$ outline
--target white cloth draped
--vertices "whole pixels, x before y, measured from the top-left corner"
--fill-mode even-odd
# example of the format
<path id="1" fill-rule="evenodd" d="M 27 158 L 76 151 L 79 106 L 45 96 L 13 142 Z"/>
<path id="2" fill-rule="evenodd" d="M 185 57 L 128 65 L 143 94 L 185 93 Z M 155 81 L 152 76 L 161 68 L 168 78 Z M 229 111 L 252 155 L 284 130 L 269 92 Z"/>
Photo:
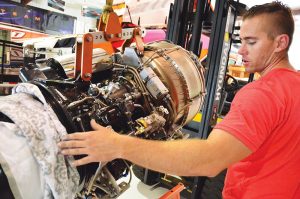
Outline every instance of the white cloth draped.
<path id="1" fill-rule="evenodd" d="M 22 83 L 13 88 L 13 94 L 9 96 L 0 97 L 0 111 L 11 119 L 15 123 L 0 122 L 0 163 L 8 178 L 9 183 L 13 193 L 16 198 L 28 198 L 32 199 L 37 198 L 42 198 L 73 199 L 78 189 L 79 179 L 79 175 L 76 169 L 69 164 L 74 160 L 70 157 L 65 157 L 59 153 L 57 144 L 66 133 L 64 126 L 60 122 L 54 112 L 48 104 L 37 86 L 27 83 Z"/>

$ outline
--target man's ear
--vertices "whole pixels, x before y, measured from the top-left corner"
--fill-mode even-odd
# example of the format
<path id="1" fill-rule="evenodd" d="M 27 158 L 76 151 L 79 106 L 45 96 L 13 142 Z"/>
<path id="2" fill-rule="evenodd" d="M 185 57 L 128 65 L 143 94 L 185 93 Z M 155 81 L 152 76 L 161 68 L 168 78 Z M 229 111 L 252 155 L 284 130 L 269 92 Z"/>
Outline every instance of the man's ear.
<path id="1" fill-rule="evenodd" d="M 289 40 L 290 40 L 288 35 L 286 34 L 280 34 L 282 35 L 278 35 L 275 39 L 276 43 L 276 47 L 275 52 L 280 52 L 287 49 L 289 45 Z"/>

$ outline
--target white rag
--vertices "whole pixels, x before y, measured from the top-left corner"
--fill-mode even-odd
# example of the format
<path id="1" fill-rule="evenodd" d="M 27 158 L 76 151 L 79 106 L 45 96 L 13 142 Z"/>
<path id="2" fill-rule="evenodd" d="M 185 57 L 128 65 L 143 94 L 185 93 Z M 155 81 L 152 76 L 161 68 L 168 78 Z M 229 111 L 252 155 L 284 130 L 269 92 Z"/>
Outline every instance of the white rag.
<path id="1" fill-rule="evenodd" d="M 74 159 L 70 157 L 64 157 L 59 151 L 57 144 L 63 136 L 67 134 L 65 127 L 60 122 L 52 109 L 47 103 L 44 97 L 38 87 L 29 83 L 21 83 L 14 87 L 12 96 L 0 97 L 0 112 L 9 117 L 15 124 L 10 124 L 1 121 L 0 130 L 1 138 L 0 157 L 0 162 L 8 178 L 9 183 L 13 193 L 16 198 L 40 198 L 40 191 L 44 199 L 52 198 L 61 199 L 73 199 L 78 190 L 79 180 L 80 177 L 76 168 L 71 166 L 71 163 Z M 32 188 L 36 194 L 35 197 L 29 197 L 30 191 L 32 195 Z M 29 175 L 23 175 L 23 180 L 21 176 L 24 171 Z M 30 180 L 25 178 L 29 176 L 33 177 Z M 37 180 L 37 182 L 32 183 L 32 180 Z M 6 150 L 9 146 L 11 150 Z M 41 188 L 42 191 L 36 189 Z M 32 170 L 32 176 L 30 173 Z M 36 185 L 40 183 L 40 186 Z"/>

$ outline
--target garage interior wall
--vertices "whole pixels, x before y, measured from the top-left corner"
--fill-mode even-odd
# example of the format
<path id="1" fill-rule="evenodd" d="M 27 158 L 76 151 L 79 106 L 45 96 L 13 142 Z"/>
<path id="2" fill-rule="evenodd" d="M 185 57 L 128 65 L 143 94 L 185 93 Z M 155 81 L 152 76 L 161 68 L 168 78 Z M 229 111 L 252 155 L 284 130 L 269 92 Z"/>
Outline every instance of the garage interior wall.
<path id="1" fill-rule="evenodd" d="M 72 16 L 77 18 L 74 29 L 76 31 L 73 33 L 78 34 L 80 34 L 85 33 L 89 31 L 89 29 L 97 27 L 96 26 L 96 21 L 98 21 L 94 18 L 87 17 L 83 17 L 81 14 L 82 5 L 77 3 L 72 3 L 72 1 L 65 1 L 65 3 L 64 12 L 52 8 L 48 6 L 48 1 L 46 0 L 32 0 L 28 5 L 56 12 Z M 99 5 L 99 8 L 102 8 L 102 5 Z"/>
<path id="2" fill-rule="evenodd" d="M 32 0 L 28 5 L 41 8 L 44 9 L 62 13 L 65 14 L 76 17 L 77 18 L 74 29 L 75 31 L 74 33 L 78 34 L 85 33 L 89 31 L 89 29 L 92 29 L 96 27 L 96 20 L 95 18 L 85 17 L 81 16 L 81 9 L 82 5 L 78 3 L 74 3 L 73 4 L 71 0 L 65 0 L 66 4 L 65 5 L 65 11 L 63 12 L 60 11 L 52 8 L 47 5 L 47 0 Z M 292 64 L 296 69 L 300 70 L 300 60 L 297 49 L 300 44 L 300 15 L 298 14 L 299 15 L 295 15 L 295 29 L 293 41 L 289 51 L 289 57 Z M 249 2 L 249 1 L 242 0 L 241 2 L 246 4 L 249 8 L 255 4 L 260 4 L 268 2 L 272 1 L 270 0 L 265 0 L 263 1 L 259 0 L 259 2 L 253 1 Z M 289 0 L 282 0 L 283 3 L 286 3 L 292 7 L 297 6 L 296 4 L 289 4 Z M 101 8 L 104 6 L 99 4 L 97 7 Z M 124 19 L 128 19 L 126 17 L 126 12 L 124 18 Z M 173 1 L 167 0 L 171 3 Z M 133 12 L 132 15 L 136 15 Z M 144 1 L 147 2 L 148 0 Z M 135 1 L 132 2 L 136 3 Z"/>

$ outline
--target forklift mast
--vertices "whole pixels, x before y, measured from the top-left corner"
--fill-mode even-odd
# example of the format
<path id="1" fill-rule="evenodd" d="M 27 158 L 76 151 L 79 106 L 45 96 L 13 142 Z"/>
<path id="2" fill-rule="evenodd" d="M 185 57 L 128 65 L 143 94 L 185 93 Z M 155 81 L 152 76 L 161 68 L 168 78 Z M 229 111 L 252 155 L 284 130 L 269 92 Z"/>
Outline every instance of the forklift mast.
<path id="1" fill-rule="evenodd" d="M 205 16 L 209 11 L 209 5 L 207 0 L 175 0 L 174 4 L 170 4 L 170 10 L 169 14 L 167 30 L 166 39 L 191 51 L 196 55 L 199 56 L 201 51 L 201 44 L 200 40 L 202 28 L 203 21 L 205 20 Z"/>
<path id="2" fill-rule="evenodd" d="M 229 55 L 231 44 L 231 37 L 233 33 L 234 29 L 234 24 L 236 16 L 235 10 L 232 6 L 231 2 L 227 1 L 217 0 L 215 6 L 212 30 L 211 31 L 207 60 L 208 66 L 208 70 L 206 74 L 206 90 L 207 94 L 205 100 L 202 111 L 202 119 L 198 131 L 198 137 L 205 139 L 207 138 L 213 127 L 216 124 L 218 116 L 218 111 L 221 100 L 223 85 L 226 73 Z M 206 177 L 195 177 L 192 190 L 192 199 L 201 198 L 201 194 L 205 183 Z"/>
<path id="3" fill-rule="evenodd" d="M 246 9 L 245 5 L 233 0 L 216 0 L 213 12 L 212 25 L 210 31 L 210 39 L 207 58 L 207 69 L 205 78 L 206 82 L 206 92 L 207 94 L 201 111 L 202 113 L 202 118 L 200 124 L 198 123 L 196 127 L 193 131 L 192 136 L 206 140 L 213 127 L 216 125 L 221 102 L 222 98 L 223 88 L 228 62 L 235 22 L 237 15 L 241 15 Z M 193 52 L 199 56 L 201 51 L 201 44 L 200 39 L 203 28 L 204 22 L 207 23 L 209 12 L 212 11 L 209 4 L 210 0 L 175 0 L 173 5 L 170 6 L 170 12 L 167 31 L 167 39 Z M 196 199 L 202 198 L 201 195 L 206 178 L 207 177 L 196 177 L 193 184 L 191 198 Z M 193 5 L 196 5 L 196 12 L 193 11 Z"/>
<path id="4" fill-rule="evenodd" d="M 236 7 L 234 7 L 234 1 L 227 1 L 217 0 L 214 12 L 213 24 L 211 32 L 207 59 L 207 63 L 208 69 L 206 75 L 206 85 L 207 93 L 204 105 L 202 111 L 202 119 L 199 128 L 198 132 L 200 137 L 206 139 L 213 126 L 216 124 L 222 96 L 222 90 L 227 68 L 228 61 L 231 45 L 232 37 L 234 29 L 234 25 L 236 17 Z"/>
<path id="5" fill-rule="evenodd" d="M 201 51 L 201 42 L 200 40 L 203 27 L 207 28 L 206 24 L 212 24 L 206 32 L 208 32 L 210 39 L 207 58 L 206 73 L 206 97 L 202 111 L 202 119 L 196 130 L 197 134 L 196 137 L 203 138 L 203 139 L 207 138 L 211 129 L 216 123 L 222 99 L 222 92 L 224 80 L 226 73 L 229 55 L 231 46 L 235 20 L 237 15 L 239 15 L 245 10 L 246 6 L 234 0 L 217 0 L 213 12 L 210 6 L 210 0 L 175 0 L 173 5 L 171 3 L 167 31 L 166 39 L 191 51 L 195 54 L 199 56 Z M 212 20 L 210 19 L 210 15 L 212 15 Z M 196 12 L 194 9 L 196 6 Z"/>

